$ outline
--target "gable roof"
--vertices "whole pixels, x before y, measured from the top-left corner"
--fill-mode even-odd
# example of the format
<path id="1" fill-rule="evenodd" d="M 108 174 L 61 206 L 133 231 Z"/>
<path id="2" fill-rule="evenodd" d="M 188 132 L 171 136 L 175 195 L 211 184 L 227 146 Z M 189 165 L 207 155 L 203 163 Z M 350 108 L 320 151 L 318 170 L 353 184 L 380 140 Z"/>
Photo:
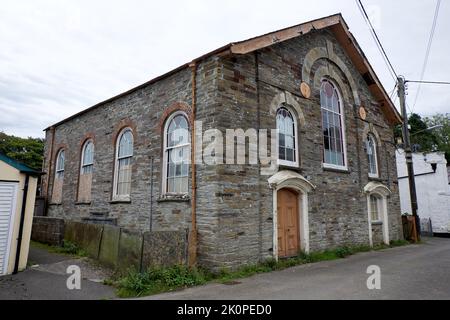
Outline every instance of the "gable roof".
<path id="1" fill-rule="evenodd" d="M 41 175 L 41 172 L 31 168 L 28 166 L 16 160 L 9 157 L 2 153 L 0 153 L 0 161 L 2 161 L 16 169 L 22 173 L 24 173 L 29 174 L 35 176 Z"/>
<path id="2" fill-rule="evenodd" d="M 231 43 L 210 52 L 164 74 L 118 95 L 97 104 L 57 123 L 45 129 L 45 131 L 64 123 L 91 110 L 124 96 L 151 84 L 155 83 L 214 55 L 231 54 L 242 55 L 247 54 L 296 37 L 299 37 L 315 30 L 330 29 L 368 85 L 370 91 L 380 105 L 384 113 L 389 121 L 394 124 L 398 124 L 402 123 L 402 118 L 380 81 L 362 50 L 354 37 L 349 30 L 348 26 L 342 15 L 340 13 L 314 20 L 272 32 L 245 40 Z"/>

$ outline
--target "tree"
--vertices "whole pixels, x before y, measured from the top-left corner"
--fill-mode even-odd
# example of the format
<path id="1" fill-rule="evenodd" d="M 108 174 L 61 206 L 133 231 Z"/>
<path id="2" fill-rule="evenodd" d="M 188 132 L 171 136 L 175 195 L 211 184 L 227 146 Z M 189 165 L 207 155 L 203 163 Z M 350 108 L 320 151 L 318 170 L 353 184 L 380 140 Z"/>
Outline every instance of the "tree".
<path id="1" fill-rule="evenodd" d="M 431 130 L 435 139 L 436 149 L 438 151 L 445 152 L 446 159 L 448 164 L 450 165 L 450 112 L 445 114 L 437 114 L 431 117 L 425 118 L 424 121 L 427 125 L 427 127 L 442 126 L 442 127 Z"/>
<path id="2" fill-rule="evenodd" d="M 410 129 L 411 144 L 414 146 L 414 151 L 427 152 L 435 152 L 437 151 L 444 152 L 448 163 L 450 164 L 450 114 L 437 114 L 433 116 L 422 118 L 420 115 L 412 113 L 408 118 Z M 402 126 L 398 126 L 394 128 L 395 138 L 402 137 Z M 426 129 L 437 126 L 442 126 L 442 127 L 429 130 Z"/>
<path id="3" fill-rule="evenodd" d="M 12 135 L 8 135 L 4 132 L 0 132 L 0 153 L 2 153 L 9 157 L 22 162 L 32 168 L 38 170 L 42 170 L 42 166 L 44 146 L 44 139 L 31 137 L 25 138 L 16 137 Z"/>

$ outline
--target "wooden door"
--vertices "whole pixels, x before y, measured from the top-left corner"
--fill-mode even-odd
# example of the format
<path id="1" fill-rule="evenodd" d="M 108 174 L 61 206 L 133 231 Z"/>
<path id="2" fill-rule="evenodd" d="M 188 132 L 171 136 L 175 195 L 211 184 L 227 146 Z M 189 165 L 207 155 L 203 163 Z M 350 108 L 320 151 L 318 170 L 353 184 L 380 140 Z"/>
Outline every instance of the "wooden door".
<path id="1" fill-rule="evenodd" d="M 299 218 L 299 210 L 298 205 L 299 199 L 299 195 L 296 193 L 287 189 L 283 189 L 278 192 L 277 196 L 278 230 L 278 256 L 281 258 L 290 257 L 298 255 L 300 249 Z"/>

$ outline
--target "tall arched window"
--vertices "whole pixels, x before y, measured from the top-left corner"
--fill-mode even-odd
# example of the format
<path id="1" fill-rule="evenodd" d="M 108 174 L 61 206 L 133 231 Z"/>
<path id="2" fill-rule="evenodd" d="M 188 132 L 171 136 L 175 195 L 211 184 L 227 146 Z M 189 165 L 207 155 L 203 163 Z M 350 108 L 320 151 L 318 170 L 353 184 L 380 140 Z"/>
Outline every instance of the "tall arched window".
<path id="1" fill-rule="evenodd" d="M 90 140 L 86 141 L 82 149 L 82 155 L 81 170 L 81 174 L 88 174 L 93 172 L 94 156 L 94 145 L 92 141 L 93 140 Z"/>
<path id="2" fill-rule="evenodd" d="M 282 106 L 277 111 L 277 115 L 276 119 L 278 132 L 279 156 L 279 163 L 283 165 L 298 165 L 297 135 L 296 134 L 297 128 L 296 121 L 291 112 L 286 107 Z"/>
<path id="3" fill-rule="evenodd" d="M 366 142 L 366 150 L 368 159 L 369 175 L 371 177 L 377 177 L 379 176 L 378 172 L 377 153 L 377 145 L 375 137 L 371 134 L 368 134 Z"/>
<path id="4" fill-rule="evenodd" d="M 168 194 L 185 194 L 189 192 L 188 182 L 189 178 L 190 140 L 189 126 L 187 118 L 185 114 L 181 112 L 176 112 L 166 122 L 164 133 L 164 170 L 163 193 Z"/>
<path id="5" fill-rule="evenodd" d="M 94 142 L 90 139 L 83 144 L 81 156 L 80 173 L 78 185 L 78 203 L 90 203 L 91 199 L 91 195 L 92 179 L 94 164 Z"/>
<path id="6" fill-rule="evenodd" d="M 59 204 L 63 203 L 62 202 L 62 191 L 64 178 L 65 164 L 65 151 L 64 149 L 60 149 L 57 154 L 56 158 L 55 177 L 52 190 L 52 195 L 51 199 L 52 203 Z"/>
<path id="7" fill-rule="evenodd" d="M 324 143 L 324 154 L 323 156 L 324 166 L 340 169 L 346 169 L 346 160 L 345 139 L 344 130 L 343 107 L 339 93 L 334 84 L 327 80 L 323 80 L 320 93 L 320 97 L 322 114 L 322 119 Z"/>
<path id="8" fill-rule="evenodd" d="M 64 175 L 65 159 L 65 153 L 64 149 L 61 149 L 58 153 L 57 157 L 56 168 L 56 178 L 59 179 L 63 179 Z"/>
<path id="9" fill-rule="evenodd" d="M 118 137 L 117 141 L 116 154 L 116 166 L 114 192 L 114 198 L 121 200 L 128 200 L 131 192 L 132 161 L 133 153 L 133 136 L 131 128 L 126 128 L 121 131 Z"/>

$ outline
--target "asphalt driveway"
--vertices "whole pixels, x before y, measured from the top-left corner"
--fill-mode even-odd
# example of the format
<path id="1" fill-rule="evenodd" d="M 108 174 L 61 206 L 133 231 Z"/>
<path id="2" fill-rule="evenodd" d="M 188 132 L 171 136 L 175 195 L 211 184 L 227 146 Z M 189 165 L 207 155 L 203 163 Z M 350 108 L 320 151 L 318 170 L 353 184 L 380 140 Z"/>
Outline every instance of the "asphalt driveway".
<path id="1" fill-rule="evenodd" d="M 226 299 L 235 300 L 258 299 L 264 300 L 269 299 L 387 299 L 450 299 L 450 239 L 432 238 L 425 238 L 423 244 L 403 247 L 374 252 L 362 253 L 344 259 L 300 266 L 281 271 L 258 275 L 247 279 L 239 280 L 240 283 L 235 285 L 213 284 L 188 289 L 181 291 L 152 296 L 144 299 L 181 299 L 185 300 L 210 299 Z M 366 273 L 370 265 L 378 265 L 381 269 L 381 290 L 368 290 L 367 285 L 367 280 L 370 275 Z"/>
<path id="2" fill-rule="evenodd" d="M 29 260 L 33 265 L 26 270 L 15 275 L 4 276 L 0 277 L 0 300 L 98 300 L 115 298 L 114 290 L 113 288 L 102 284 L 102 280 L 107 276 L 104 269 L 93 265 L 87 258 L 73 258 L 69 256 L 50 253 L 43 249 L 34 247 L 30 247 Z M 81 270 L 81 290 L 68 290 L 66 282 L 70 274 L 66 273 L 67 267 L 73 265 L 79 266 Z"/>

